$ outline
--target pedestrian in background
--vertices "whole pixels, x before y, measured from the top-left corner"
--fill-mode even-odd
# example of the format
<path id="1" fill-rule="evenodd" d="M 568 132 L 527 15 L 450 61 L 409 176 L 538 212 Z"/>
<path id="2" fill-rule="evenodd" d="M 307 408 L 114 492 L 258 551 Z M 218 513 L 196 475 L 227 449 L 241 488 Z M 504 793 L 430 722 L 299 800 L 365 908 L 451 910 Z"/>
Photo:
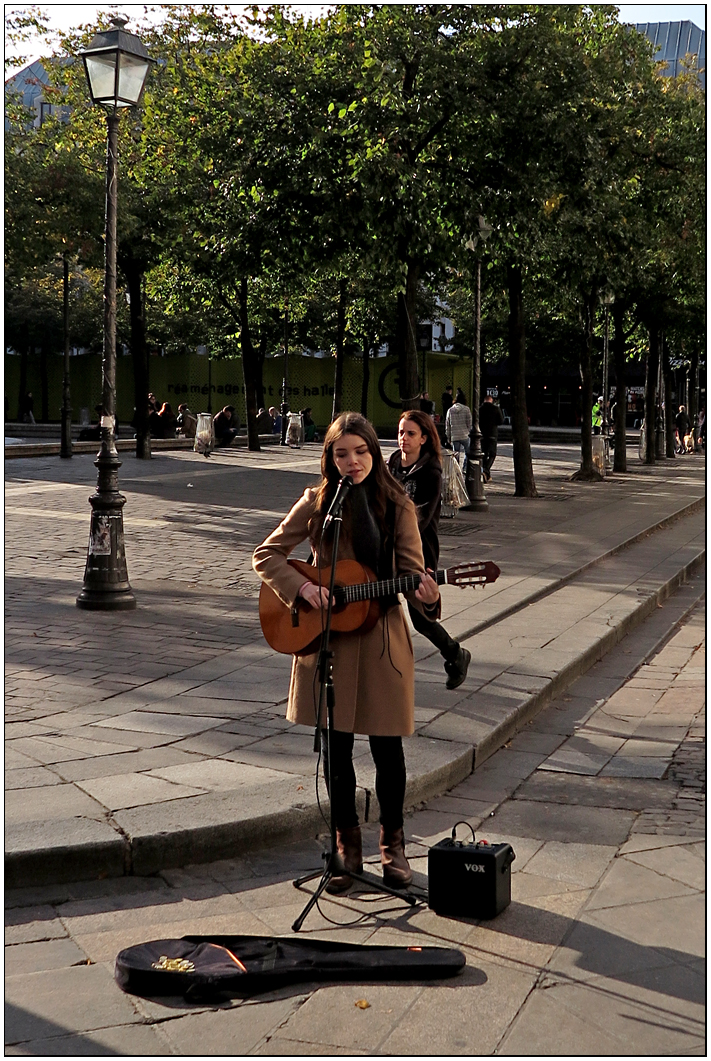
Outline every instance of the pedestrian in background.
<path id="1" fill-rule="evenodd" d="M 446 423 L 446 416 L 453 403 L 453 388 L 451 384 L 446 386 L 446 388 L 442 395 L 442 420 Z"/>
<path id="2" fill-rule="evenodd" d="M 195 438 L 197 423 L 197 417 L 190 410 L 187 404 L 183 403 L 178 406 L 177 428 L 179 432 L 183 437 L 193 439 Z"/>
<path id="3" fill-rule="evenodd" d="M 682 453 L 686 453 L 690 452 L 686 439 L 690 433 L 691 427 L 690 420 L 684 405 L 680 405 L 678 413 L 675 418 L 675 423 L 678 439 L 678 452 Z"/>
<path id="4" fill-rule="evenodd" d="M 177 423 L 177 418 L 173 412 L 170 403 L 164 402 L 158 416 L 161 426 L 161 432 L 160 437 L 168 439 L 176 437 Z"/>
<path id="5" fill-rule="evenodd" d="M 487 394 L 479 411 L 479 424 L 481 433 L 482 463 L 482 475 L 486 483 L 491 482 L 491 469 L 497 454 L 498 427 L 503 423 L 503 414 L 499 406 L 494 403 L 493 396 Z"/>
<path id="6" fill-rule="evenodd" d="M 23 398 L 21 406 L 21 414 L 20 418 L 23 423 L 35 424 L 35 419 L 33 414 L 34 402 L 32 392 L 28 391 Z"/>
<path id="7" fill-rule="evenodd" d="M 275 407 L 269 407 L 269 414 L 272 419 L 273 423 L 272 433 L 276 435 L 281 435 L 282 421 L 281 415 Z"/>
<path id="8" fill-rule="evenodd" d="M 272 434 L 274 425 L 271 415 L 265 408 L 261 407 L 258 411 L 256 424 L 258 433 L 261 434 Z"/>
<path id="9" fill-rule="evenodd" d="M 307 407 L 302 410 L 304 429 L 304 438 L 305 442 L 310 442 L 319 441 L 315 423 L 311 415 L 312 411 L 312 407 Z"/>
<path id="10" fill-rule="evenodd" d="M 239 421 L 235 416 L 235 408 L 231 405 L 223 408 L 214 418 L 214 427 L 216 446 L 221 447 L 230 445 L 239 431 Z"/>
<path id="11" fill-rule="evenodd" d="M 456 455 L 463 451 L 462 471 L 466 472 L 469 436 L 472 425 L 471 411 L 466 404 L 463 392 L 458 387 L 455 401 L 448 411 L 446 419 L 446 436 Z"/>
<path id="12" fill-rule="evenodd" d="M 398 428 L 398 449 L 393 452 L 388 460 L 388 469 L 415 504 L 426 570 L 433 572 L 438 568 L 439 552 L 438 526 L 440 517 L 442 483 L 441 450 L 439 436 L 430 416 L 422 411 L 410 410 L 403 413 Z M 446 689 L 455 690 L 465 680 L 472 655 L 449 635 L 439 621 L 429 619 L 421 612 L 408 603 L 410 617 L 415 630 L 434 644 L 445 660 L 444 667 L 448 676 Z"/>
<path id="13" fill-rule="evenodd" d="M 435 404 L 429 397 L 429 393 L 426 391 L 422 393 L 420 400 L 420 410 L 430 416 L 433 416 L 435 412 Z"/>

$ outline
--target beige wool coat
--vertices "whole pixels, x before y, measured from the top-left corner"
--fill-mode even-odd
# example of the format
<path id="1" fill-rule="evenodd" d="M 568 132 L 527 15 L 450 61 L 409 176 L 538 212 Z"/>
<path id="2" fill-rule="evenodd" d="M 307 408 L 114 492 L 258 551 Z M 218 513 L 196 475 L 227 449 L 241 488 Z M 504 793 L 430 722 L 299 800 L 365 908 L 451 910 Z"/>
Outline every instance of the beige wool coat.
<path id="1" fill-rule="evenodd" d="M 414 732 L 414 662 L 412 642 L 402 607 L 399 603 L 381 615 L 373 629 L 366 633 L 332 633 L 334 700 L 334 729 L 368 735 L 405 736 Z M 287 565 L 287 558 L 294 548 L 308 539 L 308 523 L 315 510 L 316 489 L 309 488 L 277 528 L 253 554 L 253 568 L 289 607 L 294 602 L 304 577 Z M 287 714 L 288 721 L 315 726 L 319 692 L 317 676 L 318 652 L 293 657 Z M 424 571 L 424 563 L 415 507 L 405 495 L 395 503 L 394 574 L 401 575 Z M 339 548 L 339 559 L 356 559 L 344 519 Z M 440 601 L 430 606 L 421 605 L 413 593 L 407 595 L 415 607 L 432 619 L 440 617 Z M 324 554 L 324 564 L 329 565 L 330 556 Z"/>

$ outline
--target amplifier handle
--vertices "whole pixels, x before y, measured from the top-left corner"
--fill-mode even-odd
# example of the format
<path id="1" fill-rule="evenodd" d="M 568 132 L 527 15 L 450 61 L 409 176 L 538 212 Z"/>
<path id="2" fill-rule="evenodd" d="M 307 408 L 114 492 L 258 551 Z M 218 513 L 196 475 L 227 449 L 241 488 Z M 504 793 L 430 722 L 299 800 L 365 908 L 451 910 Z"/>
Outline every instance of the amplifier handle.
<path id="1" fill-rule="evenodd" d="M 473 828 L 470 823 L 464 820 L 460 820 L 462 821 L 457 822 L 453 827 L 451 836 L 452 840 L 456 842 L 456 830 L 459 825 L 463 825 L 467 826 L 470 830 L 472 835 L 472 842 L 476 841 L 475 834 Z"/>

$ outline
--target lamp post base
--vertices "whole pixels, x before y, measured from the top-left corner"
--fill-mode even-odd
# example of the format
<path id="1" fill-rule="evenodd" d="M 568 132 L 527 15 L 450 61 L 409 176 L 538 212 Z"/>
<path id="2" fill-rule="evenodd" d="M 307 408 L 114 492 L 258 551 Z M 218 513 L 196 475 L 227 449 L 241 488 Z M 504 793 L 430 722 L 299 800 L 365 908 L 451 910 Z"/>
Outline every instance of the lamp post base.
<path id="1" fill-rule="evenodd" d="M 92 508 L 90 534 L 83 587 L 75 602 L 78 608 L 94 610 L 128 610 L 136 607 L 136 601 L 128 580 L 124 542 L 123 519 L 123 509 L 126 499 L 117 490 L 117 472 L 121 462 L 116 455 L 101 453 L 95 463 L 99 470 L 99 483 L 96 493 L 89 498 Z"/>
<path id="2" fill-rule="evenodd" d="M 126 610 L 136 609 L 136 601 L 129 584 L 124 591 L 116 588 L 99 590 L 84 587 L 76 599 L 76 606 L 85 610 L 103 610 L 107 611 Z"/>
<path id="3" fill-rule="evenodd" d="M 469 504 L 461 507 L 460 511 L 482 511 L 480 512 L 488 511 L 489 507 L 488 502 L 485 498 L 476 498 L 471 500 Z"/>
<path id="4" fill-rule="evenodd" d="M 469 499 L 469 504 L 463 506 L 462 510 L 467 511 L 488 511 L 489 505 L 484 493 L 481 464 L 481 458 L 471 455 L 468 459 L 465 483 Z"/>
<path id="5" fill-rule="evenodd" d="M 283 446 L 287 446 L 287 433 L 288 427 L 287 418 L 289 414 L 289 406 L 287 402 L 283 401 L 280 408 L 280 414 L 282 418 L 280 445 Z M 284 381 L 284 393 L 286 393 L 286 381 Z"/>

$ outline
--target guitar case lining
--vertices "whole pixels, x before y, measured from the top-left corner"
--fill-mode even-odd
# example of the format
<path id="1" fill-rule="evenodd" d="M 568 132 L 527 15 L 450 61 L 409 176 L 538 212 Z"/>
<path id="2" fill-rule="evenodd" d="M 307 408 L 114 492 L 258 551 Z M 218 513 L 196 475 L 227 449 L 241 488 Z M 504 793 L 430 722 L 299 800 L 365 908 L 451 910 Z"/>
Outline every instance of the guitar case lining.
<path id="1" fill-rule="evenodd" d="M 144 997 L 183 995 L 188 1000 L 196 1001 L 220 995 L 248 996 L 293 983 L 312 981 L 428 980 L 454 976 L 464 968 L 467 959 L 460 950 L 441 947 L 408 947 L 360 945 L 328 941 L 243 935 L 225 936 L 186 936 L 180 939 L 155 940 L 121 950 L 116 960 L 115 979 L 123 991 Z"/>

